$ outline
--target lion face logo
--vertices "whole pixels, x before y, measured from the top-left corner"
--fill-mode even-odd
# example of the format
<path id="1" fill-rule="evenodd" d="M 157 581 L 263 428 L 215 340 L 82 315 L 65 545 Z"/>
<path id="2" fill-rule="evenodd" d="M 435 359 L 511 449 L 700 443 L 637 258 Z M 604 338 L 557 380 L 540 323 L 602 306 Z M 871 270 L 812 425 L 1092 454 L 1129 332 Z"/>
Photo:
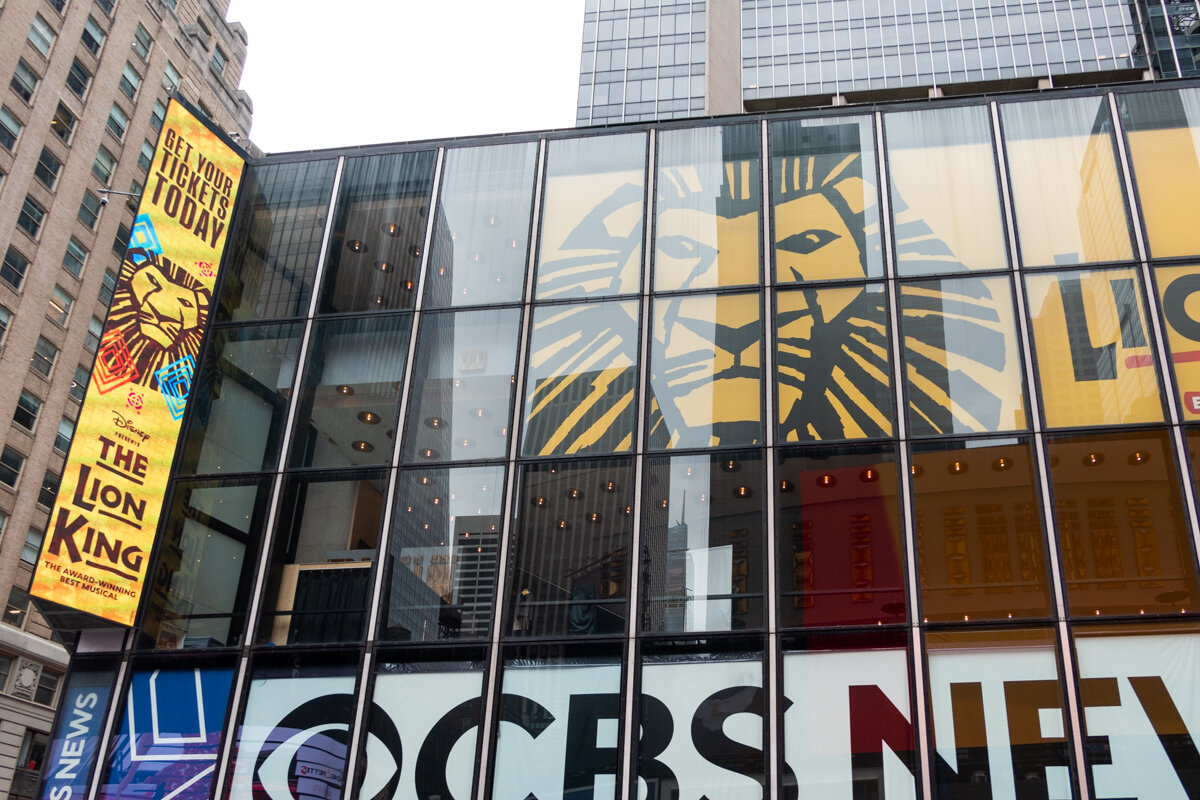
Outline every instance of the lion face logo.
<path id="1" fill-rule="evenodd" d="M 131 276 L 130 287 L 132 296 L 138 307 L 136 319 L 140 333 L 162 347 L 168 348 L 175 344 L 185 331 L 198 328 L 200 324 L 200 294 L 195 290 L 169 280 L 157 264 L 147 261 Z"/>

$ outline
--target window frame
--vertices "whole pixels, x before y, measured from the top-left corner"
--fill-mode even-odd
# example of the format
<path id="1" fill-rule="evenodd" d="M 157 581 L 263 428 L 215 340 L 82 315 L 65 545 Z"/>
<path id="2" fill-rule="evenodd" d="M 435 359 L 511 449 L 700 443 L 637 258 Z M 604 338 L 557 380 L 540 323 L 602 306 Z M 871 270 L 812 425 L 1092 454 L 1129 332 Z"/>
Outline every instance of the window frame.
<path id="1" fill-rule="evenodd" d="M 99 180 L 106 186 L 110 185 L 116 166 L 116 157 L 103 145 L 99 145 L 91 170 L 91 174 Z"/>
<path id="2" fill-rule="evenodd" d="M 50 124 L 51 131 L 65 144 L 69 144 L 73 136 L 78 119 L 74 113 L 68 108 L 63 103 L 59 102 Z M 57 128 L 55 124 L 57 122 L 61 124 Z"/>
<path id="3" fill-rule="evenodd" d="M 45 378 L 49 379 L 59 354 L 59 348 L 43 336 L 39 336 L 30 360 L 30 370 Z"/>
<path id="4" fill-rule="evenodd" d="M 75 299 L 65 288 L 55 284 L 50 301 L 50 309 L 47 313 L 47 318 L 61 327 L 67 327 L 71 311 L 75 303 Z"/>
<path id="5" fill-rule="evenodd" d="M 126 60 L 119 82 L 119 87 L 123 94 L 130 100 L 134 100 L 140 88 L 142 81 L 142 77 L 130 62 Z"/>
<path id="6" fill-rule="evenodd" d="M 31 196 L 27 194 L 22 204 L 16 224 L 35 241 L 39 239 L 41 230 L 47 214 L 47 210 Z"/>
<path id="7" fill-rule="evenodd" d="M 36 12 L 26 39 L 44 58 L 48 59 L 58 34 L 39 13 Z"/>
<path id="8" fill-rule="evenodd" d="M 43 406 L 43 401 L 27 389 L 21 389 L 13 415 L 13 423 L 32 434 L 35 430 L 37 421 Z"/>
<path id="9" fill-rule="evenodd" d="M 15 147 L 24 125 L 18 117 L 10 110 L 5 106 L 0 106 L 0 145 L 11 152 Z M 14 124 L 17 127 L 13 129 Z M 4 137 L 2 134 L 8 134 Z"/>
<path id="10" fill-rule="evenodd" d="M 101 50 L 107 37 L 107 31 L 106 33 L 90 14 L 86 21 L 81 37 L 81 41 L 85 48 L 94 56 L 98 57 Z"/>
<path id="11" fill-rule="evenodd" d="M 38 86 L 42 77 L 22 58 L 18 62 L 10 82 L 10 88 L 25 102 L 31 105 Z"/>
<path id="12" fill-rule="evenodd" d="M 65 82 L 68 88 L 80 100 L 84 99 L 90 87 L 93 76 L 79 60 L 75 58 L 69 71 Z"/>
<path id="13" fill-rule="evenodd" d="M 16 291 L 20 291 L 25 276 L 31 262 L 20 251 L 10 244 L 7 249 L 4 257 L 0 264 L 0 278 Z M 18 277 L 15 282 L 9 275 L 14 274 Z"/>
<path id="14" fill-rule="evenodd" d="M 128 129 L 130 122 L 129 116 L 120 105 L 114 101 L 106 121 L 106 129 L 119 141 L 123 141 Z"/>
<path id="15" fill-rule="evenodd" d="M 147 29 L 139 22 L 135 31 L 131 46 L 134 51 L 142 61 L 148 63 L 149 59 L 149 55 L 153 47 L 154 40 Z"/>
<path id="16" fill-rule="evenodd" d="M 34 175 L 43 186 L 52 191 L 56 185 L 63 163 L 54 152 L 43 146 L 34 170 Z"/>
<path id="17" fill-rule="evenodd" d="M 23 453 L 10 446 L 6 445 L 0 451 L 0 484 L 15 490 L 20 481 L 26 457 Z M 7 477 L 8 473 L 12 473 L 12 482 L 10 483 Z"/>
<path id="18" fill-rule="evenodd" d="M 62 261 L 62 265 L 70 274 L 76 278 L 80 278 L 85 267 L 89 251 L 71 234 L 65 247 Z M 74 253 L 72 248 L 79 251 L 80 255 Z M 70 264 L 77 264 L 77 267 L 70 266 Z"/>
<path id="19" fill-rule="evenodd" d="M 68 453 L 75 431 L 75 422 L 65 415 L 60 420 L 52 446 L 55 451 L 62 453 Z M 64 425 L 69 429 L 69 435 L 64 433 Z"/>
<path id="20" fill-rule="evenodd" d="M 88 384 L 90 381 L 90 371 L 81 365 L 77 365 L 69 391 L 69 395 L 71 399 L 81 404 L 86 395 Z"/>
<path id="21" fill-rule="evenodd" d="M 94 231 L 98 223 L 101 209 L 103 205 L 98 197 L 90 190 L 85 190 L 76 218 L 90 230 Z M 94 206 L 88 203 L 88 198 L 94 199 Z M 84 216 L 85 212 L 91 219 L 90 224 Z"/>

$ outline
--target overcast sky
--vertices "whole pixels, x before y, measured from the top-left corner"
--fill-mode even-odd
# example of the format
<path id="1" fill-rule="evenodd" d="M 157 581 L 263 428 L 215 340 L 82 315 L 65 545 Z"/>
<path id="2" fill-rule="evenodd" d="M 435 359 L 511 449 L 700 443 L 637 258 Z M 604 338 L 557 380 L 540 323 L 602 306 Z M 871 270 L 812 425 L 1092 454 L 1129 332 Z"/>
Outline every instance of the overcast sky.
<path id="1" fill-rule="evenodd" d="M 254 111 L 251 139 L 266 152 L 272 152 L 574 126 L 584 0 L 231 0 L 229 20 L 243 23 L 248 33 L 249 49 L 241 86 L 252 96 Z"/>

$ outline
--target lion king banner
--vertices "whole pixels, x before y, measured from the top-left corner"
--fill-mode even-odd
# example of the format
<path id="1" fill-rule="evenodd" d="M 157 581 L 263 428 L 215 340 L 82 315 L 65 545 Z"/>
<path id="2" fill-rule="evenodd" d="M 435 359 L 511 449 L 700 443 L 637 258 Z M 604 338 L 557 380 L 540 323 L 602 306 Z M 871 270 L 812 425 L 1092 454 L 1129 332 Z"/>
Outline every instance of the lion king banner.
<path id="1" fill-rule="evenodd" d="M 124 625 L 133 625 L 147 570 L 184 411 L 191 389 L 196 357 L 207 324 L 219 266 L 244 165 L 243 157 L 180 103 L 171 101 L 121 270 L 31 590 L 35 596 Z"/>

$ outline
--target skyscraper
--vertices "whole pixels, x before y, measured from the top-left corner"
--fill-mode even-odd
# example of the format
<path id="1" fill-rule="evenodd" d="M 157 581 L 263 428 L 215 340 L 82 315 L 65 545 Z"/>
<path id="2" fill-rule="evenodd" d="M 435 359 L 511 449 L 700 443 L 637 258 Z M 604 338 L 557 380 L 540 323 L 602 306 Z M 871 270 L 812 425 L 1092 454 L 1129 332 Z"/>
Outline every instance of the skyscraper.
<path id="1" fill-rule="evenodd" d="M 248 42 L 242 26 L 225 21 L 229 0 L 12 0 L 0 5 L 0 76 L 9 79 L 0 98 L 0 289 L 0 417 L 11 420 L 0 432 L 0 597 L 5 601 L 0 629 L 0 797 L 32 797 L 67 653 L 49 639 L 50 630 L 29 605 L 28 587 L 82 399 L 121 260 L 133 228 L 136 197 L 146 179 L 169 96 L 176 92 L 227 131 L 246 140 L 253 106 L 239 86 Z"/>

